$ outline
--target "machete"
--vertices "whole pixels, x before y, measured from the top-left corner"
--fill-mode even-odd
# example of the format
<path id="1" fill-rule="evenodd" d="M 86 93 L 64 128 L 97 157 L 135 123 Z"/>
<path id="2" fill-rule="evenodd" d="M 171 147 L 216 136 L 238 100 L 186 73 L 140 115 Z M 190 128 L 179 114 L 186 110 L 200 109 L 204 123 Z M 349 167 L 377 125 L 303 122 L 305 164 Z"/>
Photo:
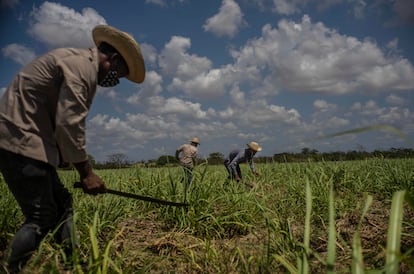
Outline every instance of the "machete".
<path id="1" fill-rule="evenodd" d="M 124 192 L 116 190 L 111 189 L 107 189 L 106 193 L 112 194 L 124 197 L 131 198 L 139 200 L 151 202 L 160 204 L 173 206 L 182 207 L 186 207 L 190 204 L 177 202 L 163 200 L 155 198 L 140 195 L 131 193 Z M 75 182 L 73 186 L 75 188 L 82 188 L 82 184 L 79 182 Z"/>

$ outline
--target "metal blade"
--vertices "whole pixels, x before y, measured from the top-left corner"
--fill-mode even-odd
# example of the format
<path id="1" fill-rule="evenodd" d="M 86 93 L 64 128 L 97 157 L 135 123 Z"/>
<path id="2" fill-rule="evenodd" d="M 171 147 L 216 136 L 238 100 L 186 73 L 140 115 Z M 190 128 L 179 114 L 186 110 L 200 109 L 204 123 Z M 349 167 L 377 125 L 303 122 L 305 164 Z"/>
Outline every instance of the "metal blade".
<path id="1" fill-rule="evenodd" d="M 161 199 L 146 196 L 130 193 L 120 191 L 111 189 L 107 189 L 107 193 L 116 195 L 129 198 L 156 203 L 166 205 L 181 207 L 186 207 L 190 204 L 177 202 L 163 200 Z M 82 184 L 79 182 L 75 182 L 74 184 L 74 188 L 82 188 Z"/>

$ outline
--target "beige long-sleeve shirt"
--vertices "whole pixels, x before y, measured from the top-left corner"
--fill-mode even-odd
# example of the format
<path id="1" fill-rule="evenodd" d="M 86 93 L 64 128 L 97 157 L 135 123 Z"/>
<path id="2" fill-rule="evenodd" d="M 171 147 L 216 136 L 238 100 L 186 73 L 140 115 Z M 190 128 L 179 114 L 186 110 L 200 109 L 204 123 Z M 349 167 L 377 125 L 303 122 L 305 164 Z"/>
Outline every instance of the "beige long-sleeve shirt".
<path id="1" fill-rule="evenodd" d="M 98 54 L 96 48 L 86 49 L 60 48 L 49 52 L 24 67 L 15 77 L 0 100 L 0 148 L 57 166 L 59 162 L 58 146 L 60 149 L 63 161 L 75 163 L 87 160 L 85 130 L 86 118 L 96 91 L 98 72 Z"/>
<path id="2" fill-rule="evenodd" d="M 194 165 L 194 161 L 195 161 L 197 157 L 198 149 L 197 147 L 190 144 L 182 144 L 176 151 L 176 158 L 178 158 L 181 164 L 182 165 L 186 167 L 192 168 Z M 180 155 L 181 152 L 181 157 Z"/>

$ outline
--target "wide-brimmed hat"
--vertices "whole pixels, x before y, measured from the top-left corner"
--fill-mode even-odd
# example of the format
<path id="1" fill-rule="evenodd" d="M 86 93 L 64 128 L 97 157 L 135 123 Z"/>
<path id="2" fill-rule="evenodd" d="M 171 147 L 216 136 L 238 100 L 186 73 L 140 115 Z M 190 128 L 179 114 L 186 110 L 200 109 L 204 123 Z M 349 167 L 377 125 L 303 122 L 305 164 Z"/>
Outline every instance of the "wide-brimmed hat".
<path id="1" fill-rule="evenodd" d="M 145 77 L 145 66 L 144 61 L 139 44 L 135 40 L 131 35 L 125 32 L 119 30 L 113 27 L 106 25 L 98 25 L 93 29 L 92 34 L 94 41 L 97 47 L 103 42 L 108 43 L 118 51 L 125 61 L 128 67 L 129 72 L 126 78 L 134 82 L 139 83 L 143 82 Z"/>
<path id="2" fill-rule="evenodd" d="M 251 143 L 247 144 L 248 147 L 253 150 L 257 152 L 262 150 L 262 147 L 256 142 L 249 142 Z"/>
<path id="3" fill-rule="evenodd" d="M 200 144 L 199 139 L 196 137 L 195 137 L 191 139 L 190 142 L 198 144 Z"/>

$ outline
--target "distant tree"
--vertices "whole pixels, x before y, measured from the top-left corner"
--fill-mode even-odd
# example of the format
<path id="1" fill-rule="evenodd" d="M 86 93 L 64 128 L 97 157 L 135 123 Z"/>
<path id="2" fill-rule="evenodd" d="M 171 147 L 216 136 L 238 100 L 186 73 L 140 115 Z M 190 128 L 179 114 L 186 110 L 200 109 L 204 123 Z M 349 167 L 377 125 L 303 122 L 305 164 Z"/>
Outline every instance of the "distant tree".
<path id="1" fill-rule="evenodd" d="M 224 160 L 224 155 L 222 153 L 218 152 L 212 152 L 214 153 L 210 153 L 208 159 L 207 158 L 208 163 L 213 165 L 216 164 L 222 164 Z"/>
<path id="2" fill-rule="evenodd" d="M 129 161 L 127 155 L 122 153 L 115 153 L 117 154 L 112 154 L 107 156 L 107 165 L 108 163 L 111 167 L 115 167 L 120 168 L 129 165 Z"/>
<path id="3" fill-rule="evenodd" d="M 365 147 L 363 145 L 359 144 L 357 144 L 356 147 L 357 147 L 357 151 L 361 152 L 365 151 Z"/>
<path id="4" fill-rule="evenodd" d="M 304 147 L 303 149 L 302 147 L 302 152 L 300 152 L 304 155 L 306 155 L 310 154 L 310 150 L 311 152 L 310 148 L 306 147 Z"/>
<path id="5" fill-rule="evenodd" d="M 176 156 L 168 155 L 163 155 L 159 157 L 156 162 L 157 166 L 163 166 L 168 164 L 177 163 L 177 161 L 175 157 Z"/>

